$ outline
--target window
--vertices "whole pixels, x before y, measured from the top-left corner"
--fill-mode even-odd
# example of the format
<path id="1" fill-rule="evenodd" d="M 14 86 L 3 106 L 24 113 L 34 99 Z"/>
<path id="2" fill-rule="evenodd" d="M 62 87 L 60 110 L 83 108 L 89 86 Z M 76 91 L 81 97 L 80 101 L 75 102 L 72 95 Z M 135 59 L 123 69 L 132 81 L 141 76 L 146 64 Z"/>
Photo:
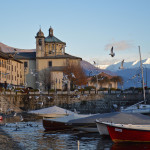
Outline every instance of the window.
<path id="1" fill-rule="evenodd" d="M 28 67 L 28 63 L 26 62 L 24 62 L 24 67 L 27 68 Z"/>
<path id="2" fill-rule="evenodd" d="M 52 61 L 49 61 L 48 64 L 49 67 L 52 67 Z"/>
<path id="3" fill-rule="evenodd" d="M 42 39 L 39 39 L 39 44 L 41 47 L 42 43 Z"/>
<path id="4" fill-rule="evenodd" d="M 54 48 L 54 44 L 52 44 L 52 51 Z"/>

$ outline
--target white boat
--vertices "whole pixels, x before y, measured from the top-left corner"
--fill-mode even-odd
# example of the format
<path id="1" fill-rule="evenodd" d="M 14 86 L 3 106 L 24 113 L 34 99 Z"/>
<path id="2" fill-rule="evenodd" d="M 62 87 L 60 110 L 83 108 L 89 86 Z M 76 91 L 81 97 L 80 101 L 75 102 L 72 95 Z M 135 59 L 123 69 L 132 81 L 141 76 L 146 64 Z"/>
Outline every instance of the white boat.
<path id="1" fill-rule="evenodd" d="M 150 125 L 150 118 L 149 116 L 141 115 L 143 114 L 129 113 L 113 112 L 110 113 L 96 114 L 95 114 L 85 118 L 77 119 L 68 121 L 68 124 L 74 127 L 74 129 L 81 131 L 92 132 L 98 132 L 98 130 L 96 124 L 96 119 L 100 121 L 100 122 L 105 121 L 105 122 L 109 121 L 107 122 L 122 123 L 132 123 L 134 124 L 139 123 L 144 124 L 149 123 Z M 142 119 L 143 118 L 145 119 Z"/>
<path id="2" fill-rule="evenodd" d="M 98 120 L 96 118 L 96 123 L 98 131 L 99 131 L 100 135 L 109 135 L 108 128 L 107 130 L 107 126 L 108 125 L 104 124 Z"/>
<path id="3" fill-rule="evenodd" d="M 140 102 L 130 106 L 126 108 L 121 108 L 121 112 L 135 113 L 139 113 L 150 114 L 150 105 L 148 104 L 146 104 L 146 100 L 145 91 L 144 83 L 143 70 L 142 62 L 141 57 L 140 47 L 139 45 L 139 50 L 140 60 L 140 64 L 142 75 L 142 80 L 143 94 L 144 100 L 140 101 Z"/>
<path id="4" fill-rule="evenodd" d="M 37 115 L 43 117 L 55 118 L 58 117 L 67 116 L 71 114 L 74 114 L 74 112 L 61 108 L 57 106 L 54 106 L 50 107 L 37 110 L 29 111 L 28 112 L 28 113 Z"/>
<path id="5" fill-rule="evenodd" d="M 150 113 L 150 105 L 146 104 L 141 104 L 145 102 L 146 101 L 142 101 L 140 102 L 135 104 L 128 107 L 124 109 L 122 107 L 121 112 L 135 113 L 141 113 L 146 114 Z"/>

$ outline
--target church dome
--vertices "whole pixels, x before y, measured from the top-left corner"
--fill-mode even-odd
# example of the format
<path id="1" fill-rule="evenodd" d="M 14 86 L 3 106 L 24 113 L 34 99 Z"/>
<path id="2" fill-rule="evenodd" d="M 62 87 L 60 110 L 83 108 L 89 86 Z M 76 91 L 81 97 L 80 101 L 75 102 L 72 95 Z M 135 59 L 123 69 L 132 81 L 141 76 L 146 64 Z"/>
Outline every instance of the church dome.
<path id="1" fill-rule="evenodd" d="M 37 34 L 37 37 L 44 37 L 44 34 L 41 30 L 41 28 Z"/>

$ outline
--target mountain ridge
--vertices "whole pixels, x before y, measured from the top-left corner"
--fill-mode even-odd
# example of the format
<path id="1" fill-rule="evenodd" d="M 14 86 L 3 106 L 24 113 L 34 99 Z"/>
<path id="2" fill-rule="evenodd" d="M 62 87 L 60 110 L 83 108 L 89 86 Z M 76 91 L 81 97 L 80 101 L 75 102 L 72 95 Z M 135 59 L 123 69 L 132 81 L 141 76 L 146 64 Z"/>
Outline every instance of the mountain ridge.
<path id="1" fill-rule="evenodd" d="M 18 51 L 16 52 L 34 52 L 37 50 L 33 49 L 24 49 L 16 48 L 9 46 L 6 45 L 0 42 L 0 49 L 1 51 L 6 53 L 10 53 L 14 52 L 14 49 Z"/>

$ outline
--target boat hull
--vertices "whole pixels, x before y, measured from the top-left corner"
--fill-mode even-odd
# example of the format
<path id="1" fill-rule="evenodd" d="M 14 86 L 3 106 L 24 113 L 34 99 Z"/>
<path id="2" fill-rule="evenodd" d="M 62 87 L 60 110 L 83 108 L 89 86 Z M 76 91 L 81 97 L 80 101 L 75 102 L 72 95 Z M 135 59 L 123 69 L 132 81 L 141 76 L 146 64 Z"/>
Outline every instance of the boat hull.
<path id="1" fill-rule="evenodd" d="M 124 128 L 111 126 L 108 125 L 107 127 L 111 138 L 113 140 L 111 141 L 118 142 L 150 142 L 150 131 L 145 130 L 131 129 Z"/>
<path id="2" fill-rule="evenodd" d="M 98 132 L 98 130 L 96 126 L 95 122 L 93 123 L 73 123 L 69 124 L 74 128 L 72 129 L 82 131 L 89 132 L 94 132 L 92 133 L 97 132 Z"/>
<path id="3" fill-rule="evenodd" d="M 99 130 L 95 127 L 88 127 L 82 126 L 84 127 L 80 126 L 82 127 L 74 127 L 73 129 L 81 131 L 89 132 L 93 133 L 97 133 L 98 131 Z"/>
<path id="4" fill-rule="evenodd" d="M 102 135 L 109 135 L 108 128 L 107 130 L 107 125 L 103 124 L 99 122 L 96 122 L 97 128 L 101 136 Z"/>
<path id="5" fill-rule="evenodd" d="M 67 123 L 62 122 L 54 121 L 43 119 L 43 128 L 44 126 L 45 130 L 54 131 L 59 130 L 63 130 L 73 128 L 71 126 L 66 124 Z"/>

